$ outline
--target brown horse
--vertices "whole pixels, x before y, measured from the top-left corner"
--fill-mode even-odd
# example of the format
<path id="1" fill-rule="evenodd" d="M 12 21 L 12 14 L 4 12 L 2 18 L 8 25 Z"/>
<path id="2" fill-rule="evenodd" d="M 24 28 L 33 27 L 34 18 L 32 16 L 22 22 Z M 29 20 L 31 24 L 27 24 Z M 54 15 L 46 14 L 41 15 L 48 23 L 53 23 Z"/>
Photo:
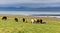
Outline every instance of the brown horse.
<path id="1" fill-rule="evenodd" d="M 18 22 L 18 18 L 13 19 L 17 22 Z"/>

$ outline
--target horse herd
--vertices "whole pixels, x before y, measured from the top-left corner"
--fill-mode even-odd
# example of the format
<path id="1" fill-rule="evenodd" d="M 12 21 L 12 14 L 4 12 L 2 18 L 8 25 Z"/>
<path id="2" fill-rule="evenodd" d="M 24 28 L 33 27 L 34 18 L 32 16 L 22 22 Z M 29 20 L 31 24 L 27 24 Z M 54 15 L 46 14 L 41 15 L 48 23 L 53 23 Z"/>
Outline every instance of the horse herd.
<path id="1" fill-rule="evenodd" d="M 31 19 L 31 23 L 41 23 L 42 25 L 43 21 L 42 19 L 41 19 Z M 7 20 L 7 18 L 8 17 L 4 16 L 3 15 L 2 20 Z M 27 22 L 25 18 L 22 19 L 23 22 Z M 18 22 L 18 18 L 14 18 L 15 21 Z"/>

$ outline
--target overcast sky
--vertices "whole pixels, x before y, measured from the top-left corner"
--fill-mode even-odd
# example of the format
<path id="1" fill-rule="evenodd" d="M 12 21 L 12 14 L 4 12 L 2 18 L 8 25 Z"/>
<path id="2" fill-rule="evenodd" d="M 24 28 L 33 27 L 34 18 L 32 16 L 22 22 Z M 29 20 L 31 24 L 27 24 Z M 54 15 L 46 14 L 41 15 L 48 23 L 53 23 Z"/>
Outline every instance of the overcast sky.
<path id="1" fill-rule="evenodd" d="M 43 7 L 51 6 L 55 7 L 53 6 L 60 6 L 60 0 L 0 0 L 0 7 L 3 6 L 1 4 L 14 4 L 25 3 L 36 3 L 40 4 L 38 3 L 43 4 L 41 3 L 45 4 L 47 4 L 42 6 L 42 5 L 36 5 L 38 6 L 32 5 L 35 7 L 39 6 L 37 7 L 41 6 L 42 7 L 45 6 Z M 3 5 L 5 6 L 7 5 Z M 24 4 L 24 6 L 25 6 L 25 5 Z M 0 13 L 1 13 L 1 12 L 0 11 Z M 37 13 L 38 13 L 38 12 L 37 11 Z"/>
<path id="2" fill-rule="evenodd" d="M 60 3 L 60 0 L 0 0 L 0 4 L 10 4 L 21 3 Z"/>
<path id="3" fill-rule="evenodd" d="M 16 4 L 25 3 L 39 3 L 37 4 L 41 3 L 39 4 L 46 4 L 44 5 L 37 5 L 39 7 L 40 6 L 48 7 L 46 6 L 50 7 L 50 6 L 54 7 L 58 7 L 56 6 L 60 7 L 60 0 L 0 0 L 0 5 L 0 7 L 3 6 L 7 6 L 4 4 Z M 33 6 L 37 6 L 35 5 L 33 5 Z M 5 5 L 1 5 L 2 4 L 3 4 Z M 21 5 L 17 6 L 18 7 Z M 11 5 L 7 5 L 9 6 Z M 25 5 L 24 4 L 24 6 L 25 6 Z"/>

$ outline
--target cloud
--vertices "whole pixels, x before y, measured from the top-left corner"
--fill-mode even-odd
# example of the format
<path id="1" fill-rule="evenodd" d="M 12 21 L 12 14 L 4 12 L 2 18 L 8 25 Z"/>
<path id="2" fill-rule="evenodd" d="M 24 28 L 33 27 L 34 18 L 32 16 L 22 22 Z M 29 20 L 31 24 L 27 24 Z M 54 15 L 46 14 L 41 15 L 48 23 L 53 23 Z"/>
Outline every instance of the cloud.
<path id="1" fill-rule="evenodd" d="M 0 0 L 0 5 L 1 6 L 7 6 L 5 5 L 1 5 L 2 4 L 15 4 L 26 3 L 39 3 L 36 5 L 32 4 L 34 5 L 32 6 L 31 7 L 36 7 L 34 6 L 39 7 L 53 7 L 60 6 L 60 0 Z M 19 5 L 20 6 L 15 6 L 17 7 L 21 6 Z M 9 6 L 10 6 L 12 5 L 7 5 Z M 38 4 L 39 4 L 39 5 L 38 6 Z M 42 4 L 42 5 L 41 6 L 41 4 Z M 15 5 L 13 5 L 13 6 L 14 6 Z M 25 6 L 25 5 L 24 4 L 24 6 Z M 30 7 L 30 4 L 29 6 Z"/>
<path id="2" fill-rule="evenodd" d="M 20 3 L 53 3 L 60 2 L 60 0 L 0 0 L 0 4 L 9 4 Z"/>

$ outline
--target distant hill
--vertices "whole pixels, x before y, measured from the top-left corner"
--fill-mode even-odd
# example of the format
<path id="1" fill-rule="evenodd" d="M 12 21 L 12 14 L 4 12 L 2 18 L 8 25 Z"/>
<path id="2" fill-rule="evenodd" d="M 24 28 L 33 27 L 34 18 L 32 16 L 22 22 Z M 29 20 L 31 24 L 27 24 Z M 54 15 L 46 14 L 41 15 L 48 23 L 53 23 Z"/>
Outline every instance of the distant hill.
<path id="1" fill-rule="evenodd" d="M 17 7 L 19 8 L 13 7 L 0 7 L 0 10 L 13 10 L 24 11 L 60 11 L 60 7 L 48 7 L 40 8 L 42 7 L 38 8 L 34 8 L 26 7 L 22 6 L 24 7 Z"/>

